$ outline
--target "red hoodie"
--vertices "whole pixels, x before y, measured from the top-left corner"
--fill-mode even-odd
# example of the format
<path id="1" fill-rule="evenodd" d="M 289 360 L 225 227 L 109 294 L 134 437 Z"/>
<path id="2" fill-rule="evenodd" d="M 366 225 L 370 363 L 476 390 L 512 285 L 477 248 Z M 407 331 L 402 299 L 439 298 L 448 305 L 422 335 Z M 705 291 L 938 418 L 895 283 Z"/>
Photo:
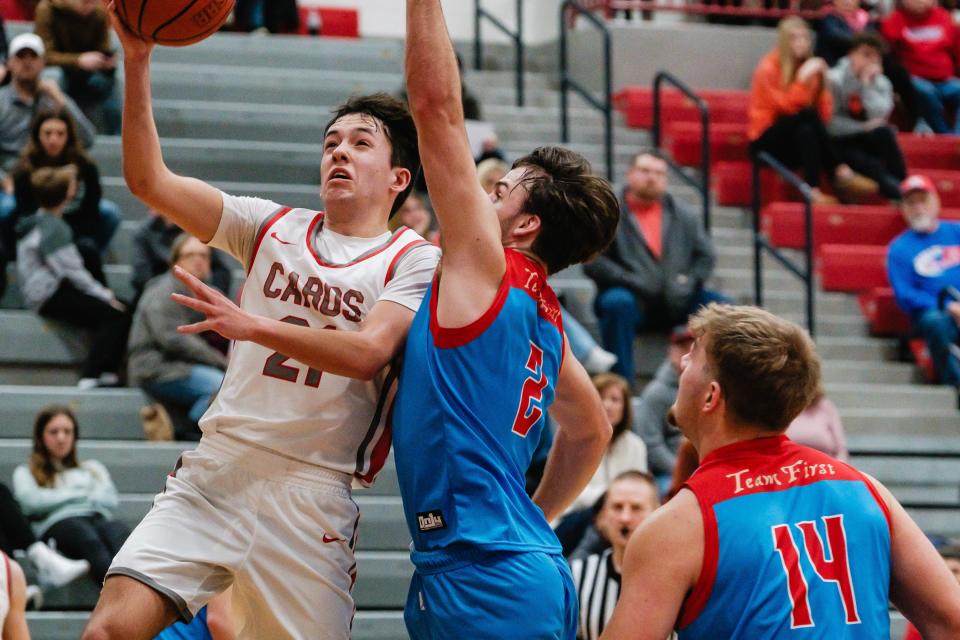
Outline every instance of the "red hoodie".
<path id="1" fill-rule="evenodd" d="M 913 14 L 900 9 L 894 11 L 883 21 L 881 29 L 883 35 L 890 44 L 893 52 L 900 60 L 911 74 L 928 80 L 939 81 L 955 76 L 960 56 L 960 36 L 950 14 L 942 7 L 936 7 L 922 15 Z"/>

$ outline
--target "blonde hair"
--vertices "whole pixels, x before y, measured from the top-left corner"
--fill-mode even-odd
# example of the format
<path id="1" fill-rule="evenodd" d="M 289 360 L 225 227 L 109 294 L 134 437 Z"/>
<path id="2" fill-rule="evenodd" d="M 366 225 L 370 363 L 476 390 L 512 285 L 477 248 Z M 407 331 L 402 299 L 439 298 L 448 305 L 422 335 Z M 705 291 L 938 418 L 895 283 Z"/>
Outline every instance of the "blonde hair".
<path id="1" fill-rule="evenodd" d="M 777 30 L 777 47 L 781 71 L 781 79 L 784 86 L 789 85 L 793 80 L 797 70 L 798 65 L 793 55 L 790 40 L 790 32 L 795 29 L 802 29 L 809 34 L 810 30 L 808 25 L 804 19 L 797 16 L 789 16 L 784 18 L 779 22 Z"/>
<path id="2" fill-rule="evenodd" d="M 729 417 L 739 422 L 763 427 L 780 433 L 808 406 L 821 388 L 821 366 L 812 340 L 801 327 L 756 307 L 723 305 L 712 303 L 691 317 L 690 327 L 706 352 L 708 367 L 724 394 Z"/>
<path id="3" fill-rule="evenodd" d="M 489 158 L 477 164 L 477 173 L 480 184 L 483 185 L 494 175 L 502 176 L 509 172 L 510 166 L 505 162 L 497 158 Z"/>

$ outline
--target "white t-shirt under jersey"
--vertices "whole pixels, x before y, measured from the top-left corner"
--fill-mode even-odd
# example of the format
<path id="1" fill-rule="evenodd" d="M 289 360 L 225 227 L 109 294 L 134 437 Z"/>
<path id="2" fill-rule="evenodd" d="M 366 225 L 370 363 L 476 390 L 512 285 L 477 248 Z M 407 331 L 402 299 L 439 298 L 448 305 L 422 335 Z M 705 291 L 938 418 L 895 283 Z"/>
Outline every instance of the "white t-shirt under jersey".
<path id="1" fill-rule="evenodd" d="M 373 306 L 387 300 L 416 311 L 432 278 L 439 258 L 439 250 L 406 227 L 374 238 L 346 237 L 323 228 L 323 214 L 303 209 L 288 209 L 270 201 L 223 194 L 224 208 L 219 227 L 210 244 L 235 256 L 248 272 L 239 303 L 244 310 L 257 315 L 311 327 L 357 332 Z M 252 342 L 235 342 L 222 388 L 199 424 L 204 433 L 219 433 L 283 456 L 352 475 L 369 485 L 389 452 L 387 420 L 395 391 L 398 368 L 388 365 L 369 382 L 316 371 Z"/>

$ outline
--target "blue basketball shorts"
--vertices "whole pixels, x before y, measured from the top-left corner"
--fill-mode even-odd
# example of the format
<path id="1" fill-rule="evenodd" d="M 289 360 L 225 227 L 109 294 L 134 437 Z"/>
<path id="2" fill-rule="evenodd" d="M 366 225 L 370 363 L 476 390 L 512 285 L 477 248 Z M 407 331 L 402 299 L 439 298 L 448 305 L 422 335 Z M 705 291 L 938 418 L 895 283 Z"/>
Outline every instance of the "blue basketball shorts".
<path id="1" fill-rule="evenodd" d="M 429 554 L 414 554 L 417 569 L 412 579 L 404 615 L 408 632 L 412 640 L 448 640 L 452 638 L 468 638 L 472 640 L 518 638 L 526 640 L 575 640 L 578 620 L 578 601 L 571 573 L 563 556 L 540 552 L 474 552 L 462 560 L 439 567 L 423 565 L 416 557 Z"/>

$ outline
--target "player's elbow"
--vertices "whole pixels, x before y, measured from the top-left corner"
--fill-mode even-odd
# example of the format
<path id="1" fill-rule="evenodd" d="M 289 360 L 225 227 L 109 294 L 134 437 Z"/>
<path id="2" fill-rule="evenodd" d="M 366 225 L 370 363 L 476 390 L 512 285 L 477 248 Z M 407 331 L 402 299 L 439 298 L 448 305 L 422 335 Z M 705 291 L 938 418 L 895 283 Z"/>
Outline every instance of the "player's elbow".
<path id="1" fill-rule="evenodd" d="M 409 98 L 409 104 L 410 112 L 417 121 L 419 126 L 425 126 L 418 123 L 435 124 L 446 123 L 456 119 L 457 110 L 460 108 L 461 96 L 439 87 L 429 88 L 419 92 L 410 91 Z"/>
<path id="2" fill-rule="evenodd" d="M 393 352 L 388 350 L 373 342 L 369 342 L 358 349 L 351 365 L 352 370 L 351 377 L 361 380 L 368 381 L 373 379 L 389 364 L 393 357 Z"/>

